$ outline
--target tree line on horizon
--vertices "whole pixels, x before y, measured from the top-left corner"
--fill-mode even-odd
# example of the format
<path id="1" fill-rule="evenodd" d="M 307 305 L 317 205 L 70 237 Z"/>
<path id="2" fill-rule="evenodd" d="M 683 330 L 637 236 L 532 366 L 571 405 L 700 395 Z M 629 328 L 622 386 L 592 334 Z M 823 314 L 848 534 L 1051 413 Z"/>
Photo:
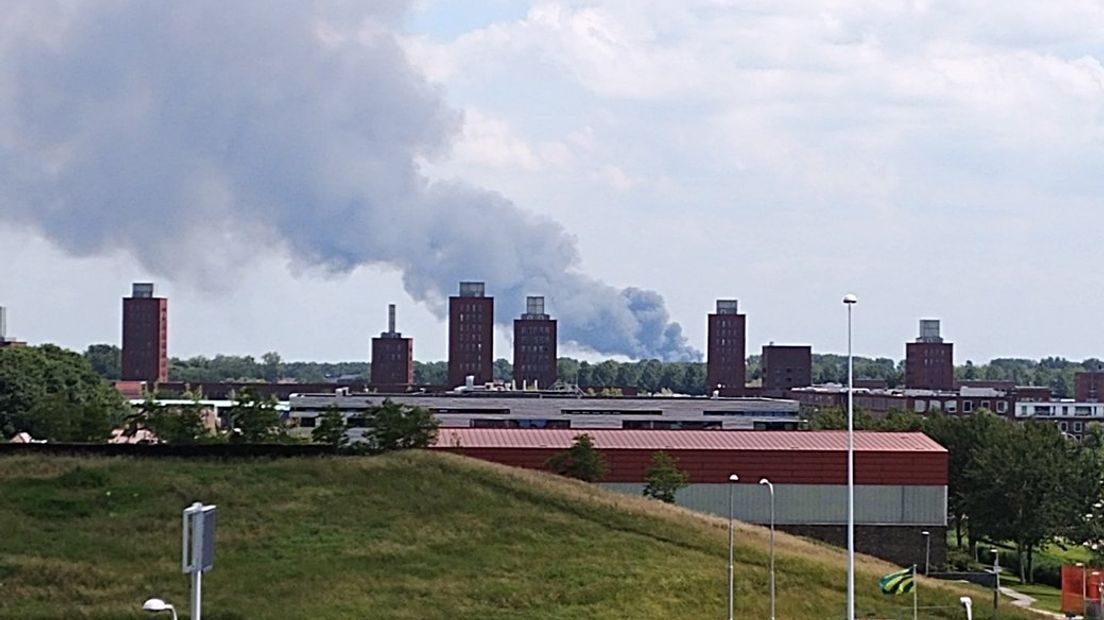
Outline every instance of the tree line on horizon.
<path id="1" fill-rule="evenodd" d="M 1051 560 L 1041 564 L 1036 557 L 1050 544 L 1060 548 L 1083 547 L 1090 553 L 1092 566 L 1104 566 L 1104 458 L 1104 425 L 1090 422 L 1083 442 L 1071 441 L 1055 424 L 1036 420 L 1014 423 L 985 409 L 968 416 L 937 414 L 924 416 L 910 411 L 892 411 L 886 416 L 877 418 L 856 410 L 853 424 L 857 430 L 888 432 L 922 432 L 948 450 L 948 509 L 953 545 L 948 556 L 949 568 L 958 570 L 975 569 L 981 542 L 1012 547 L 1011 563 L 1004 557 L 1001 564 L 1018 573 L 1022 581 L 1061 587 L 1061 565 Z M 847 414 L 835 408 L 814 413 L 805 423 L 813 430 L 846 430 Z"/>
<path id="2" fill-rule="evenodd" d="M 324 362 L 286 361 L 276 352 L 267 352 L 258 359 L 253 356 L 221 355 L 170 359 L 170 380 L 194 383 L 287 381 L 303 383 L 348 382 L 368 382 L 370 375 L 370 363 L 366 361 Z M 663 362 L 658 360 L 589 362 L 561 356 L 556 364 L 562 381 L 578 385 L 581 389 L 630 388 L 650 393 L 669 392 L 699 395 L 707 393 L 705 364 L 701 362 Z M 1048 386 L 1058 398 L 1072 397 L 1074 376 L 1077 372 L 1104 370 L 1104 361 L 1093 357 L 1079 362 L 1057 357 L 1047 357 L 1042 359 L 998 358 L 981 365 L 968 361 L 954 369 L 958 380 L 1014 381 L 1017 385 Z M 904 383 L 904 361 L 887 358 L 855 357 L 855 378 L 884 381 L 888 387 L 901 387 Z M 812 354 L 812 383 L 846 383 L 848 359 L 842 354 Z M 96 344 L 88 347 L 83 354 L 97 373 L 111 381 L 120 378 L 121 352 L 117 345 Z M 447 381 L 447 363 L 443 361 L 415 361 L 415 383 L 421 385 L 445 385 Z M 494 360 L 494 379 L 504 381 L 512 380 L 512 365 L 506 358 Z M 759 354 L 747 358 L 747 379 L 753 384 L 761 379 Z"/>

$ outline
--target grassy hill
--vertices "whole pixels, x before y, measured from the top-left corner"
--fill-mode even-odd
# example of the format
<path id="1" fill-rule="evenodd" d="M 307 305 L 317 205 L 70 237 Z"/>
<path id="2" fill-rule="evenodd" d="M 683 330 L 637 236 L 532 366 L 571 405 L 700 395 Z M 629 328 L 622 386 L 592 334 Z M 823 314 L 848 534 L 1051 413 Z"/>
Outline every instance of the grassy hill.
<path id="1" fill-rule="evenodd" d="M 228 461 L 101 459 L 58 457 L 0 457 L 0 618 L 151 618 L 137 609 L 147 596 L 161 596 L 186 611 L 188 582 L 180 572 L 180 510 L 195 499 L 220 505 L 217 564 L 204 580 L 205 618 L 400 619 L 697 619 L 725 617 L 727 543 L 726 522 L 639 498 L 611 494 L 580 483 L 446 455 L 407 452 L 383 457 Z M 831 548 L 778 534 L 779 619 L 841 618 L 844 598 L 844 555 Z M 737 533 L 736 604 L 739 618 L 768 617 L 766 530 L 742 525 Z M 876 580 L 894 567 L 863 557 L 857 578 L 858 612 L 903 618 L 912 598 L 880 596 Z M 957 591 L 947 584 L 921 584 L 921 605 L 948 606 L 923 618 L 959 618 Z M 1023 618 L 1004 607 L 1001 618 Z"/>

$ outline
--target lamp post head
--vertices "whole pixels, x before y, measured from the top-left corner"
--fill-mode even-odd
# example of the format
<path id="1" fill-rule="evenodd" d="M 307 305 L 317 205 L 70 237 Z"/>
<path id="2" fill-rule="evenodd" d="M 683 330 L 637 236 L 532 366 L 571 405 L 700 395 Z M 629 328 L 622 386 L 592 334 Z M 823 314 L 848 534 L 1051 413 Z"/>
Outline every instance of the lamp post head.
<path id="1" fill-rule="evenodd" d="M 149 612 L 159 612 L 171 610 L 172 606 L 168 604 L 163 600 L 158 598 L 151 598 L 144 602 L 142 609 Z"/>
<path id="2" fill-rule="evenodd" d="M 930 532 L 926 530 L 920 532 L 924 537 L 930 536 Z"/>
<path id="3" fill-rule="evenodd" d="M 852 294 L 847 294 L 843 299 L 843 303 L 848 305 L 852 305 L 858 303 L 858 299 L 856 295 Z"/>
<path id="4" fill-rule="evenodd" d="M 763 478 L 757 483 L 761 485 L 772 486 L 773 486 L 771 482 L 766 478 Z"/>
<path id="5" fill-rule="evenodd" d="M 728 478 L 730 482 L 735 482 L 739 481 L 739 476 L 736 474 L 731 474 Z"/>

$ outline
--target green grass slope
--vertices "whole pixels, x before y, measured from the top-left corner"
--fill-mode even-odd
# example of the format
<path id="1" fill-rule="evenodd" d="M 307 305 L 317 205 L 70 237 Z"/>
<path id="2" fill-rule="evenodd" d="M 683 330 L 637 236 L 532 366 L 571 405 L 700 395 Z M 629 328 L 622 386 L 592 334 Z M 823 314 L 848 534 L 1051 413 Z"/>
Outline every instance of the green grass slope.
<path id="1" fill-rule="evenodd" d="M 0 457 L 0 618 L 150 618 L 136 609 L 148 596 L 162 596 L 186 612 L 189 582 L 180 572 L 180 509 L 196 499 L 220 505 L 217 565 L 204 579 L 205 619 L 402 619 L 701 619 L 725 617 L 727 544 L 726 522 L 647 500 L 609 493 L 580 483 L 446 455 L 407 452 L 383 457 L 232 461 L 152 460 L 45 457 Z M 839 550 L 778 534 L 779 619 L 842 618 L 845 562 Z M 768 617 L 766 531 L 742 525 L 737 533 L 736 604 L 738 618 Z M 880 596 L 876 580 L 892 566 L 862 557 L 857 582 L 859 613 L 873 617 L 911 617 L 911 598 Z M 921 586 L 921 606 L 945 605 L 922 618 L 960 618 L 956 598 L 964 591 L 924 581 Z M 1001 618 L 1026 618 L 1003 608 Z M 983 592 L 970 590 L 982 609 Z"/>

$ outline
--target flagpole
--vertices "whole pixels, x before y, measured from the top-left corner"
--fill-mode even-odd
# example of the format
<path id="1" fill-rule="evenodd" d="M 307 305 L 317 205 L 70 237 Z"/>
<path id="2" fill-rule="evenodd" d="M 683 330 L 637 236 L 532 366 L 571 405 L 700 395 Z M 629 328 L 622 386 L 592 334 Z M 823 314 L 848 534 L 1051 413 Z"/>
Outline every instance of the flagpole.
<path id="1" fill-rule="evenodd" d="M 913 578 L 914 609 L 913 607 L 914 615 L 912 620 L 918 620 L 918 584 L 916 570 L 916 565 L 914 564 L 912 568 Z"/>

